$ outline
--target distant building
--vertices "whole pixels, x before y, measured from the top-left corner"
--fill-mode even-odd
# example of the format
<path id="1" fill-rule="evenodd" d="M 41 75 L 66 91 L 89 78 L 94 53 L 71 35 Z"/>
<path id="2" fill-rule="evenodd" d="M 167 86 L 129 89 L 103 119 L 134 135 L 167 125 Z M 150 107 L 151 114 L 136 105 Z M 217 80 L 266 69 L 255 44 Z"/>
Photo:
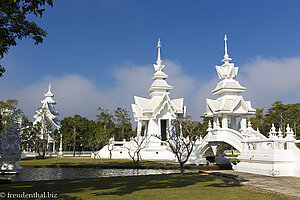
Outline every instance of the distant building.
<path id="1" fill-rule="evenodd" d="M 51 82 L 48 87 L 48 91 L 45 95 L 44 93 L 45 99 L 41 101 L 42 105 L 42 107 L 37 110 L 35 115 L 34 116 L 35 120 L 33 124 L 35 125 L 39 122 L 42 124 L 42 130 L 44 126 L 43 121 L 47 120 L 51 123 L 50 133 L 46 135 L 43 134 L 43 129 L 42 132 L 40 136 L 41 139 L 46 139 L 47 141 L 47 150 L 50 151 L 55 151 L 55 138 L 53 133 L 56 129 L 60 129 L 60 125 L 57 116 L 60 114 L 55 110 L 54 105 L 57 103 L 51 98 L 55 96 L 53 94 L 51 91 Z M 44 120 L 45 116 L 47 118 Z"/>

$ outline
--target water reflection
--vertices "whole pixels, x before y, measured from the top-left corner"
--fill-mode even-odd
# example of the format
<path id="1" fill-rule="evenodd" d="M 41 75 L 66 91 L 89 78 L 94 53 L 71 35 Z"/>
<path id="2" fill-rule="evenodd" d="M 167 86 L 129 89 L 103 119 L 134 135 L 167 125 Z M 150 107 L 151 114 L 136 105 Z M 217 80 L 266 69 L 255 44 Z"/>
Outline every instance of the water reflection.
<path id="1" fill-rule="evenodd" d="M 124 176 L 131 176 L 146 175 L 163 174 L 180 173 L 180 171 L 178 170 L 151 169 L 106 169 L 84 168 L 23 168 L 18 174 L 13 176 L 9 176 L 13 182 L 26 181 L 30 181 L 53 180 L 70 179 L 93 178 L 105 177 Z M 185 170 L 186 173 L 197 172 L 197 170 Z"/>

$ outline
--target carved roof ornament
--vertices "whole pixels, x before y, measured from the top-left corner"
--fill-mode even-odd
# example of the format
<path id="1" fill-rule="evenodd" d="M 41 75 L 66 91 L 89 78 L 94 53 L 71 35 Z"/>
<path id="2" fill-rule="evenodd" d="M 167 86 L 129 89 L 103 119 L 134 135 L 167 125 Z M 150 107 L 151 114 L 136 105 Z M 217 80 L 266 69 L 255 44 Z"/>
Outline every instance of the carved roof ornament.
<path id="1" fill-rule="evenodd" d="M 221 80 L 228 79 L 234 79 L 237 75 L 238 71 L 238 67 L 236 67 L 235 68 L 234 63 L 230 63 L 231 59 L 228 54 L 227 43 L 227 38 L 226 34 L 224 38 L 225 48 L 224 59 L 221 61 L 225 63 L 221 66 L 216 66 L 216 68 L 218 75 Z"/>
<path id="2" fill-rule="evenodd" d="M 225 49 L 224 60 L 223 58 L 222 62 L 227 63 L 229 63 L 229 61 L 233 60 L 229 57 L 227 47 L 227 36 L 225 33 L 224 40 L 225 45 Z"/>
<path id="3" fill-rule="evenodd" d="M 165 65 L 162 64 L 161 53 L 161 42 L 159 37 L 157 46 L 158 50 L 158 54 L 156 64 L 153 64 L 155 71 L 162 71 L 164 69 Z"/>

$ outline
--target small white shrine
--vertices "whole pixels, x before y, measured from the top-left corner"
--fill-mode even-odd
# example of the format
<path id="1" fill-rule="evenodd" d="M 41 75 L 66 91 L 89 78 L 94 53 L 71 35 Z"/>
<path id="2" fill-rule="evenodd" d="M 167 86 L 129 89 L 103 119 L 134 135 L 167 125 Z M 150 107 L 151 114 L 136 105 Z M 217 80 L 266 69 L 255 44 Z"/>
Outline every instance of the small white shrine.
<path id="1" fill-rule="evenodd" d="M 153 82 L 148 91 L 150 94 L 150 99 L 134 96 L 135 104 L 132 104 L 132 108 L 134 119 L 138 123 L 137 130 L 137 136 L 143 135 L 148 136 L 161 135 L 162 141 L 166 141 L 166 127 L 171 125 L 171 120 L 175 119 L 176 117 L 180 117 L 184 116 L 186 108 L 183 105 L 183 98 L 180 98 L 172 100 L 170 99 L 169 95 L 172 88 L 166 81 L 168 75 L 163 72 L 165 65 L 162 64 L 161 55 L 160 56 L 161 43 L 159 39 L 157 47 L 158 49 L 158 54 L 156 64 L 153 64 L 155 72 L 152 78 Z M 143 125 L 145 128 L 143 134 L 141 131 Z"/>
<path id="2" fill-rule="evenodd" d="M 157 47 L 158 51 L 157 61 L 154 65 L 155 72 L 152 78 L 153 82 L 148 91 L 150 94 L 151 99 L 134 96 L 135 103 L 132 104 L 132 108 L 134 119 L 137 123 L 137 138 L 132 138 L 129 142 L 123 141 L 116 141 L 112 138 L 109 144 L 104 147 L 98 152 L 96 154 L 92 154 L 92 157 L 111 158 L 115 159 L 120 158 L 130 158 L 128 151 L 129 152 L 133 152 L 140 145 L 146 145 L 146 148 L 142 149 L 141 154 L 141 159 L 162 160 L 175 160 L 175 156 L 167 148 L 167 143 L 165 142 L 168 135 L 167 130 L 171 124 L 171 120 L 184 116 L 186 108 L 183 104 L 183 98 L 180 98 L 171 100 L 169 96 L 172 87 L 167 82 L 168 75 L 163 72 L 165 66 L 162 61 L 161 56 L 161 43 L 159 39 Z M 144 127 L 144 131 L 142 131 L 142 127 Z M 157 135 L 159 135 L 161 139 L 158 138 Z M 143 141 L 143 144 L 139 143 Z"/>
<path id="3" fill-rule="evenodd" d="M 221 61 L 225 63 L 221 66 L 216 66 L 216 68 L 220 81 L 212 92 L 213 95 L 218 95 L 218 98 L 216 100 L 208 99 L 206 101 L 206 107 L 207 111 L 205 114 L 206 117 L 213 117 L 213 126 L 216 127 L 218 123 L 218 118 L 222 119 L 221 123 L 223 128 L 229 128 L 228 120 L 230 122 L 230 129 L 245 131 L 246 129 L 246 116 L 249 115 L 255 114 L 255 110 L 251 106 L 251 101 L 245 101 L 243 97 L 238 94 L 244 92 L 246 88 L 241 86 L 237 80 L 235 80 L 238 73 L 238 67 L 235 66 L 234 63 L 230 63 L 231 59 L 228 54 L 227 49 L 227 37 L 225 34 L 225 52 L 224 59 Z M 240 120 L 240 124 L 236 124 L 238 119 Z"/>
<path id="4" fill-rule="evenodd" d="M 46 117 L 47 118 L 46 120 L 50 121 L 51 125 L 51 130 L 50 134 L 46 135 L 42 134 L 43 132 L 43 130 L 40 136 L 41 139 L 46 139 L 47 141 L 47 147 L 48 151 L 50 151 L 54 152 L 55 150 L 55 139 L 53 134 L 51 133 L 56 129 L 60 129 L 59 121 L 57 117 L 59 114 L 55 109 L 55 107 L 56 101 L 55 101 L 51 98 L 55 96 L 53 94 L 51 91 L 51 82 L 48 87 L 48 90 L 46 94 L 45 95 L 44 93 L 45 99 L 41 101 L 42 105 L 42 107 L 37 110 L 35 115 L 34 116 L 35 120 L 36 119 L 33 124 L 37 124 L 39 121 L 42 125 L 42 129 L 43 127 L 43 123 L 44 119 L 42 118 Z"/>

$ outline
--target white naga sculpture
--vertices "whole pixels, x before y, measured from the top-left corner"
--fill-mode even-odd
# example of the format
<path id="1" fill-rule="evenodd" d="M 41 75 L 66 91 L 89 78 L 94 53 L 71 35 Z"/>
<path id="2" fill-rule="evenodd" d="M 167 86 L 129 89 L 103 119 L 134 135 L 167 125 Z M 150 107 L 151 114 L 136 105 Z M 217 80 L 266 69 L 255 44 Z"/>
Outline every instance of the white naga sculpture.
<path id="1" fill-rule="evenodd" d="M 41 139 L 46 139 L 47 141 L 47 149 L 50 151 L 55 151 L 55 140 L 54 136 L 51 132 L 55 130 L 56 129 L 60 129 L 59 121 L 57 117 L 59 114 L 55 109 L 54 107 L 56 103 L 56 102 L 51 98 L 55 96 L 53 94 L 51 91 L 51 82 L 48 87 L 48 91 L 45 95 L 44 93 L 45 99 L 41 101 L 42 105 L 42 107 L 37 110 L 35 115 L 34 116 L 35 120 L 33 124 L 36 125 L 39 121 L 42 125 L 42 130 L 44 126 L 43 124 L 46 120 L 50 122 L 51 126 L 50 128 L 51 130 L 50 134 L 46 135 L 42 134 L 45 131 L 42 131 L 41 135 L 40 134 Z M 60 153 L 62 149 L 62 142 L 61 140 L 60 149 Z"/>
<path id="2" fill-rule="evenodd" d="M 15 119 L 16 118 L 12 117 L 7 125 L 5 130 L 2 133 L 0 149 L 0 153 L 1 159 L 0 157 L 1 165 L 1 171 L 0 173 L 16 173 L 18 169 L 23 169 L 17 163 L 20 159 L 21 161 L 20 143 L 21 145 L 20 131 L 18 127 L 18 123 L 15 123 Z"/>

